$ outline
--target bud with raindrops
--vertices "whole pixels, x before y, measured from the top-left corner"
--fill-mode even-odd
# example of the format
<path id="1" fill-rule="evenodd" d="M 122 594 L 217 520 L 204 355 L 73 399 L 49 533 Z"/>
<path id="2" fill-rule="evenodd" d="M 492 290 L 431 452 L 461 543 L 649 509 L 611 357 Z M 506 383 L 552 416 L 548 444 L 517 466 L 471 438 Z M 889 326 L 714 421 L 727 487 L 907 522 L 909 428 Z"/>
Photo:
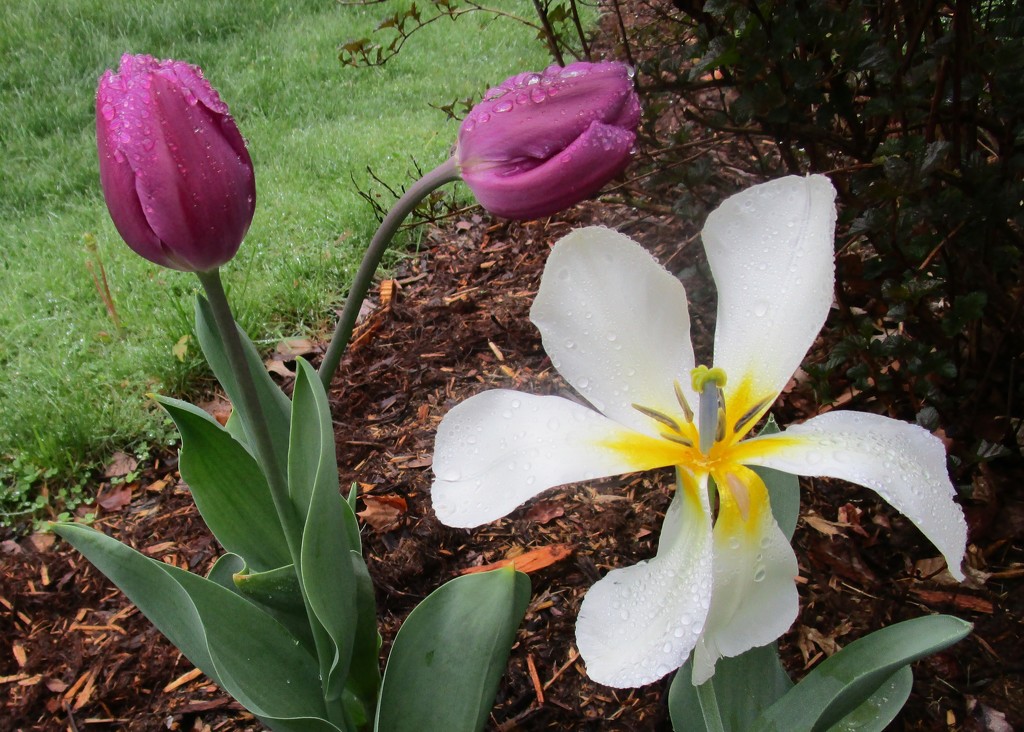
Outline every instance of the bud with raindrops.
<path id="1" fill-rule="evenodd" d="M 516 219 L 531 219 L 551 215 L 593 195 L 628 166 L 634 147 L 641 106 L 633 85 L 631 68 L 619 62 L 577 62 L 564 67 L 553 65 L 541 73 L 521 73 L 490 89 L 460 125 L 456 157 L 460 174 L 482 206 L 495 215 Z"/>
<path id="2" fill-rule="evenodd" d="M 215 269 L 233 258 L 249 227 L 255 210 L 255 182 L 252 162 L 245 143 L 227 107 L 196 66 L 173 60 L 159 61 L 148 55 L 123 55 L 117 73 L 108 69 L 100 79 L 96 100 L 97 138 L 101 184 L 110 214 L 120 235 L 138 255 L 163 266 L 183 271 L 203 272 Z"/>

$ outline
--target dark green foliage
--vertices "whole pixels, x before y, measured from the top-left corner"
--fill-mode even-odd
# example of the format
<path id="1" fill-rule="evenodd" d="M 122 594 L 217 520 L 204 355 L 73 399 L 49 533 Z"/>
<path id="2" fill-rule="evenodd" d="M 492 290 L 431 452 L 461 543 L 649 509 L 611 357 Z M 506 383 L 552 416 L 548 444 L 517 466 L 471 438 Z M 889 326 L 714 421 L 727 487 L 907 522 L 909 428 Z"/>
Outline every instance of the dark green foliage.
<path id="1" fill-rule="evenodd" d="M 733 157 L 759 177 L 809 171 L 829 173 L 839 191 L 841 216 L 837 244 L 837 309 L 826 337 L 825 361 L 810 367 L 812 382 L 826 401 L 852 385 L 860 403 L 910 420 L 923 411 L 955 438 L 958 455 L 972 462 L 986 439 L 1012 446 L 1021 425 L 1011 417 L 1024 395 L 1016 368 L 1023 350 L 1021 251 L 1024 240 L 1024 15 L 1014 1 L 776 0 L 768 2 L 674 0 L 675 12 L 649 5 L 660 21 L 639 26 L 623 39 L 654 99 L 653 110 L 683 105 L 688 121 L 730 137 L 749 153 Z M 674 181 L 689 214 L 694 181 L 715 183 L 714 177 L 691 170 Z"/>

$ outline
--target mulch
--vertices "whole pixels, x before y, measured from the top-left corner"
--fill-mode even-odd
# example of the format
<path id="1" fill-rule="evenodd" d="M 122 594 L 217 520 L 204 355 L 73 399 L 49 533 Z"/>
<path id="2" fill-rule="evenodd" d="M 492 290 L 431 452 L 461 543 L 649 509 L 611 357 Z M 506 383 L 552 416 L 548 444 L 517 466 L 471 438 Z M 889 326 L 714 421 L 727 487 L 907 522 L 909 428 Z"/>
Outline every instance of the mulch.
<path id="1" fill-rule="evenodd" d="M 670 730 L 665 703 L 668 679 L 636 690 L 614 690 L 590 682 L 574 645 L 574 621 L 584 593 L 604 572 L 653 555 L 673 482 L 667 470 L 556 489 L 501 520 L 472 531 L 447 528 L 434 520 L 429 503 L 433 434 L 443 415 L 456 403 L 486 388 L 505 387 L 536 393 L 569 393 L 542 350 L 528 314 L 549 247 L 572 227 L 591 220 L 629 229 L 681 274 L 692 296 L 695 339 L 709 344 L 713 296 L 692 231 L 651 219 L 638 228 L 634 211 L 587 203 L 570 220 L 502 224 L 472 214 L 430 229 L 418 253 L 403 260 L 375 292 L 331 390 L 341 483 L 358 489 L 367 560 L 377 588 L 381 631 L 387 648 L 405 614 L 434 588 L 465 571 L 530 552 L 540 566 L 530 573 L 534 592 L 490 720 L 491 730 Z M 969 509 L 971 579 L 963 585 L 945 583 L 933 548 L 909 523 L 865 490 L 822 480 L 803 480 L 802 516 L 795 540 L 800 566 L 801 616 L 780 643 L 787 667 L 798 676 L 853 639 L 893 622 L 934 612 L 953 613 L 976 624 L 974 632 L 957 646 L 916 664 L 914 692 L 892 730 L 1010 730 L 1024 727 L 1024 669 L 1021 665 L 1024 561 L 1024 507 L 1018 479 L 988 474 L 988 490 L 976 490 Z M 54 536 L 4 537 L 0 559 L 0 730 L 256 730 L 255 720 L 188 663 L 104 577 Z M 96 487 L 104 502 L 94 526 L 163 561 L 204 574 L 219 554 L 175 468 L 176 456 L 167 453 L 143 465 L 115 465 Z M 316 360 L 321 343 L 287 342 L 267 364 L 286 387 L 296 351 Z M 816 407 L 797 381 L 774 409 L 782 423 L 812 415 Z M 116 472 L 138 474 L 136 482 L 117 488 Z M 208 407 L 216 413 L 224 404 L 213 399 Z"/>

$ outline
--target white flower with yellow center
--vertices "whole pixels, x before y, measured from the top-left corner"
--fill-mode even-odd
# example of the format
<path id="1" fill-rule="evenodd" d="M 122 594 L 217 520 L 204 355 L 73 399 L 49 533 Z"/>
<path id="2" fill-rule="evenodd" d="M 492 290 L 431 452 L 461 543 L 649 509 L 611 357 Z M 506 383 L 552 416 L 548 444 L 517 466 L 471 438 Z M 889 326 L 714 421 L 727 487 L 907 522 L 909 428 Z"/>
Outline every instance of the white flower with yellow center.
<path id="1" fill-rule="evenodd" d="M 562 398 L 495 389 L 475 396 L 449 411 L 437 430 L 432 503 L 439 520 L 451 526 L 472 527 L 500 518 L 548 487 L 670 465 L 677 467 L 677 490 L 666 516 L 655 558 L 610 572 L 586 594 L 577 622 L 577 643 L 591 679 L 617 688 L 649 684 L 682 665 L 693 651 L 693 682 L 700 685 L 714 674 L 715 661 L 769 643 L 786 631 L 798 614 L 796 557 L 772 516 L 765 484 L 749 466 L 764 466 L 799 475 L 839 478 L 869 487 L 909 518 L 941 552 L 957 579 L 966 543 L 966 525 L 947 474 L 943 444 L 923 428 L 874 414 L 829 412 L 775 434 L 744 439 L 781 393 L 826 320 L 833 294 L 834 188 L 825 176 L 781 178 L 734 195 L 709 216 L 702 235 L 719 296 L 713 368 L 696 367 L 690 338 L 687 302 L 683 285 L 631 239 L 606 228 L 584 228 L 567 235 L 552 249 L 531 314 L 554 366 L 593 408 Z"/>

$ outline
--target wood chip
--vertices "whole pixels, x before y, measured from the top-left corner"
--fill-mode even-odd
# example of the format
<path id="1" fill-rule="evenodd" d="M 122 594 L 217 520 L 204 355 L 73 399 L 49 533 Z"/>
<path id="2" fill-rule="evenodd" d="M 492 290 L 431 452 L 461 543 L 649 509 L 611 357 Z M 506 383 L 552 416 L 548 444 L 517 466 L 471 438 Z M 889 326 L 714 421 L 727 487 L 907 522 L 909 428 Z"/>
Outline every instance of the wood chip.
<path id="1" fill-rule="evenodd" d="M 470 567 L 463 570 L 461 574 L 472 574 L 501 568 L 511 565 L 517 570 L 528 574 L 540 570 L 566 558 L 574 552 L 575 548 L 573 544 L 553 544 L 528 551 L 511 558 L 507 558 L 490 564 L 476 567 Z"/>
<path id="2" fill-rule="evenodd" d="M 168 693 L 173 691 L 181 686 L 190 682 L 201 676 L 203 672 L 199 668 L 194 668 L 166 685 L 162 690 L 163 693 Z"/>

